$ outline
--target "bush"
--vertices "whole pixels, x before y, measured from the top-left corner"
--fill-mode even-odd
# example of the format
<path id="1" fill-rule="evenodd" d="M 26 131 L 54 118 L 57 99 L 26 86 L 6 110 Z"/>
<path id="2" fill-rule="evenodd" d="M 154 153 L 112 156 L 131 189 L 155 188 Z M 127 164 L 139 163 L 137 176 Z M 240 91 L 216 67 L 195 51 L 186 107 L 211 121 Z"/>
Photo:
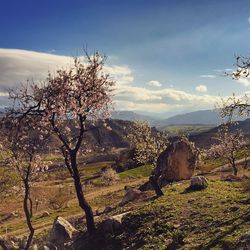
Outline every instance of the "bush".
<path id="1" fill-rule="evenodd" d="M 104 172 L 103 170 L 101 174 L 101 179 L 104 184 L 106 185 L 110 185 L 114 184 L 118 179 L 119 181 L 119 176 L 116 172 L 116 171 L 110 168 L 108 170 L 107 168 Z"/>

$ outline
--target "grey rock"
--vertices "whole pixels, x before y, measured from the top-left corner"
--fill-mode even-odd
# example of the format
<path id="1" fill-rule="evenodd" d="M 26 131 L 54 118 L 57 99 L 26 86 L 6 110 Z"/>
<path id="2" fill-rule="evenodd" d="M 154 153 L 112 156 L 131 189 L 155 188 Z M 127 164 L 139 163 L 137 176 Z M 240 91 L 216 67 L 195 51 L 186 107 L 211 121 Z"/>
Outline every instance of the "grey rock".
<path id="1" fill-rule="evenodd" d="M 190 179 L 193 174 L 197 164 L 197 152 L 193 144 L 184 139 L 180 139 L 172 143 L 160 154 L 157 160 L 157 165 L 152 174 L 157 178 L 158 183 L 162 186 L 166 185 L 170 182 Z"/>
<path id="2" fill-rule="evenodd" d="M 59 216 L 55 219 L 50 235 L 50 241 L 54 243 L 61 244 L 68 241 L 72 240 L 77 234 L 78 232 L 68 221 L 63 218 Z"/>
<path id="3" fill-rule="evenodd" d="M 203 176 L 195 176 L 191 178 L 191 181 L 189 189 L 192 190 L 200 190 L 204 189 L 208 187 L 208 183 L 207 179 Z"/>
<path id="4" fill-rule="evenodd" d="M 125 194 L 120 204 L 121 205 L 123 205 L 129 202 L 139 199 L 144 196 L 144 193 L 139 190 L 131 188 L 129 189 L 127 189 Z"/>

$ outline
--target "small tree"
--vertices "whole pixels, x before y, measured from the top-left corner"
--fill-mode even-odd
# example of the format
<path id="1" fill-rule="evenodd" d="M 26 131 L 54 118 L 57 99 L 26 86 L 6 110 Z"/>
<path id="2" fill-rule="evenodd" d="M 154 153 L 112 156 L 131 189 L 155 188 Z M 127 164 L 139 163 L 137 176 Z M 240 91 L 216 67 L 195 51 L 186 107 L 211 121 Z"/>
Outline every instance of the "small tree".
<path id="1" fill-rule="evenodd" d="M 116 171 L 111 168 L 110 168 L 103 170 L 101 173 L 101 178 L 102 182 L 106 185 L 111 185 L 115 183 L 115 182 L 119 180 L 119 176 Z"/>
<path id="2" fill-rule="evenodd" d="M 33 204 L 31 196 L 31 186 L 38 172 L 42 171 L 47 166 L 43 166 L 41 158 L 39 154 L 42 150 L 43 146 L 46 141 L 42 135 L 38 131 L 34 130 L 34 120 L 29 120 L 23 119 L 19 120 L 18 117 L 13 118 L 6 117 L 1 124 L 1 130 L 2 138 L 3 142 L 1 146 L 1 153 L 3 153 L 3 160 L 6 167 L 10 170 L 15 172 L 20 178 L 22 185 L 22 189 L 24 193 L 23 203 L 23 207 L 26 219 L 26 222 L 30 232 L 24 249 L 27 250 L 31 245 L 35 230 L 32 224 L 33 208 Z"/>
<path id="3" fill-rule="evenodd" d="M 19 92 L 12 92 L 10 96 L 15 100 L 16 105 L 12 112 L 14 116 L 25 117 L 39 117 L 39 123 L 41 128 L 45 128 L 54 134 L 58 138 L 61 143 L 60 148 L 70 175 L 73 179 L 79 206 L 84 210 L 86 217 L 87 229 L 90 235 L 95 232 L 95 227 L 93 213 L 91 208 L 84 196 L 77 160 L 80 151 L 81 151 L 85 133 L 90 129 L 85 128 L 87 120 L 93 123 L 98 119 L 106 119 L 109 115 L 109 109 L 111 102 L 111 94 L 114 83 L 107 74 L 103 72 L 105 57 L 97 52 L 90 57 L 86 51 L 84 62 L 76 58 L 73 65 L 68 69 L 62 70 L 58 70 L 53 77 L 50 73 L 43 85 L 34 83 L 29 86 L 25 86 Z"/>
<path id="4" fill-rule="evenodd" d="M 233 115 L 244 116 L 249 116 L 250 114 L 250 99 L 248 95 L 246 95 L 241 98 L 237 98 L 233 93 L 233 96 L 229 98 L 225 101 L 223 101 L 223 105 L 221 109 L 221 113 L 222 117 L 224 117 L 228 116 L 233 119 Z M 249 78 L 250 72 L 250 58 L 238 56 L 236 58 L 236 64 L 237 69 L 229 75 L 234 79 L 236 80 L 243 79 L 247 80 Z"/>
<path id="5" fill-rule="evenodd" d="M 159 154 L 167 148 L 168 140 L 166 134 L 152 129 L 147 121 L 135 121 L 128 135 L 128 139 L 130 140 L 133 145 L 135 149 L 135 153 L 134 158 L 138 163 L 142 164 L 151 163 L 155 168 Z M 159 196 L 163 194 L 154 175 L 150 176 L 150 181 L 155 190 L 156 194 Z"/>
<path id="6" fill-rule="evenodd" d="M 219 129 L 216 137 L 215 138 L 217 141 L 217 143 L 212 145 L 210 149 L 208 151 L 208 157 L 215 158 L 221 157 L 228 160 L 229 163 L 233 169 L 234 175 L 237 175 L 236 159 L 236 155 L 237 151 L 243 147 L 246 143 L 244 139 L 244 135 L 242 131 L 238 129 L 234 132 L 230 132 L 228 126 L 229 125 L 222 125 L 220 129 Z"/>

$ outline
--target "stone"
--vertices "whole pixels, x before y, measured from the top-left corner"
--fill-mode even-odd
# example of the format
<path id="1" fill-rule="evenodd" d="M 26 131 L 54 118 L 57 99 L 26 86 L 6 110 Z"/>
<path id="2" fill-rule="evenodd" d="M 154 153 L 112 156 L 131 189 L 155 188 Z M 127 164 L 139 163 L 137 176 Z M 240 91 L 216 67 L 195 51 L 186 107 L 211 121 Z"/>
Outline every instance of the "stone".
<path id="1" fill-rule="evenodd" d="M 130 188 L 131 189 L 127 189 L 125 194 L 120 204 L 123 205 L 129 202 L 139 199 L 144 196 L 143 192 L 140 192 L 142 191 L 136 189 Z"/>
<path id="2" fill-rule="evenodd" d="M 45 211 L 41 214 L 41 218 L 46 217 L 47 217 L 51 214 L 47 211 Z"/>
<path id="3" fill-rule="evenodd" d="M 195 176 L 191 178 L 191 182 L 189 188 L 189 190 L 200 190 L 204 189 L 208 187 L 208 183 L 207 179 L 203 176 Z"/>
<path id="4" fill-rule="evenodd" d="M 157 165 L 152 174 L 152 175 L 156 177 L 160 186 L 164 186 L 170 182 L 190 179 L 193 174 L 197 164 L 197 152 L 193 144 L 183 138 L 170 144 L 159 156 L 157 160 Z"/>
<path id="5" fill-rule="evenodd" d="M 78 232 L 68 221 L 63 218 L 59 216 L 55 219 L 52 228 L 50 235 L 50 240 L 51 242 L 61 244 L 68 241 L 73 239 L 76 235 Z"/>
<path id="6" fill-rule="evenodd" d="M 40 250 L 40 247 L 39 249 L 37 244 L 35 244 L 31 246 L 30 250 Z"/>

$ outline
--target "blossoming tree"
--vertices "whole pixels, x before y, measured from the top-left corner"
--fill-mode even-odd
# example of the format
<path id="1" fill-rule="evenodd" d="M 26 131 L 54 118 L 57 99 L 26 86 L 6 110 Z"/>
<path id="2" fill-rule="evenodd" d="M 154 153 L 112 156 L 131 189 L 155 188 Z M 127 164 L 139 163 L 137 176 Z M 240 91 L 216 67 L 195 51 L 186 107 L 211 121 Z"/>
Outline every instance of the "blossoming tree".
<path id="1" fill-rule="evenodd" d="M 45 128 L 57 136 L 61 143 L 60 148 L 65 161 L 65 164 L 73 180 L 79 205 L 85 211 L 87 228 L 89 234 L 93 234 L 95 231 L 94 219 L 92 210 L 85 198 L 78 168 L 78 157 L 81 150 L 84 152 L 83 143 L 85 133 L 89 130 L 86 126 L 87 121 L 94 123 L 98 118 L 103 120 L 109 116 L 109 111 L 112 101 L 112 93 L 114 82 L 103 70 L 104 64 L 106 57 L 97 52 L 90 56 L 86 51 L 83 62 L 79 58 L 75 58 L 73 65 L 67 69 L 58 70 L 55 75 L 49 74 L 43 85 L 34 83 L 21 89 L 17 92 L 13 92 L 9 95 L 13 98 L 15 105 L 13 111 L 13 115 L 17 115 L 23 117 L 39 117 L 39 123 L 41 128 Z"/>
<path id="2" fill-rule="evenodd" d="M 234 132 L 230 132 L 228 127 L 229 126 L 224 124 L 221 127 L 218 131 L 217 135 L 215 138 L 217 141 L 217 143 L 213 144 L 207 153 L 208 157 L 212 158 L 216 158 L 221 157 L 228 160 L 229 163 L 233 169 L 234 175 L 237 175 L 238 169 L 237 171 L 236 162 L 236 155 L 237 151 L 246 145 L 246 141 L 245 141 L 243 132 L 242 131 L 238 129 Z"/>
<path id="3" fill-rule="evenodd" d="M 234 115 L 243 116 L 249 116 L 250 114 L 250 100 L 249 95 L 246 94 L 243 98 L 239 98 L 234 95 L 226 100 L 227 101 L 223 101 L 223 105 L 221 111 L 222 118 L 228 116 L 232 119 Z M 236 70 L 230 74 L 229 74 L 232 78 L 236 80 L 243 79 L 247 81 L 248 81 L 250 73 L 250 58 L 249 58 L 238 56 L 236 59 Z"/>
<path id="4" fill-rule="evenodd" d="M 32 224 L 33 208 L 32 204 L 31 191 L 31 186 L 36 177 L 38 173 L 42 171 L 47 167 L 42 160 L 40 156 L 44 149 L 46 142 L 46 140 L 42 134 L 34 129 L 34 120 L 26 119 L 19 119 L 19 117 L 13 117 L 9 118 L 8 115 L 1 121 L 1 138 L 2 142 L 0 151 L 1 153 L 4 165 L 11 171 L 15 171 L 19 177 L 22 185 L 21 186 L 24 195 L 23 200 L 23 207 L 25 215 L 28 228 L 30 232 L 26 243 L 24 249 L 27 250 L 31 245 L 35 230 Z"/>

